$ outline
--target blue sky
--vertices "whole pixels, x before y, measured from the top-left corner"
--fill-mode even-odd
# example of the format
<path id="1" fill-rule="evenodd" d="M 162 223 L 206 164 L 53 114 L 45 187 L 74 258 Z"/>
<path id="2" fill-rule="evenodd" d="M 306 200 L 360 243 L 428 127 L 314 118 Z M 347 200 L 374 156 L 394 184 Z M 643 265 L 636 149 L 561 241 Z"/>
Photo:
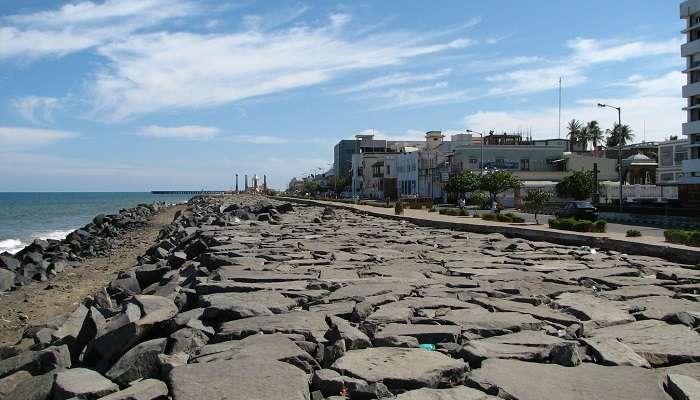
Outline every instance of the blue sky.
<path id="1" fill-rule="evenodd" d="M 370 129 L 385 138 L 419 138 L 426 130 L 526 130 L 538 138 L 557 137 L 557 79 L 563 77 L 563 124 L 571 118 L 611 125 L 616 113 L 593 106 L 600 101 L 623 106 L 623 122 L 631 125 L 637 139 L 657 140 L 679 133 L 683 117 L 681 40 L 678 2 L 665 0 L 509 1 L 393 1 L 350 2 L 142 0 L 115 0 L 88 2 L 9 0 L 0 3 L 0 191 L 144 191 L 154 189 L 231 188 L 234 174 L 267 174 L 272 186 L 283 187 L 291 177 L 330 167 L 336 141 Z"/>

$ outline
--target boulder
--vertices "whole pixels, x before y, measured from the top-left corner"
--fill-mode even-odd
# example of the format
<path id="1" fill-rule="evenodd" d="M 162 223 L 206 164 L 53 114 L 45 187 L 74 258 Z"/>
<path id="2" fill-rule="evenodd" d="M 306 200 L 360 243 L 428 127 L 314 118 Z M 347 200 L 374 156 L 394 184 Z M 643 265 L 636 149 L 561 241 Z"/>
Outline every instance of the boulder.
<path id="1" fill-rule="evenodd" d="M 673 396 L 674 400 L 696 400 L 700 399 L 700 382 L 688 376 L 676 374 L 668 374 L 666 379 L 665 386 L 668 392 Z"/>
<path id="2" fill-rule="evenodd" d="M 1 379 L 0 380 L 0 399 L 7 398 L 8 395 L 13 392 L 18 385 L 24 381 L 32 378 L 32 376 L 29 372 L 25 371 L 18 371 Z"/>
<path id="3" fill-rule="evenodd" d="M 6 269 L 0 269 L 0 291 L 6 291 L 10 290 L 14 287 L 15 283 L 16 274 L 10 270 Z"/>
<path id="4" fill-rule="evenodd" d="M 415 337 L 421 343 L 425 343 L 434 344 L 444 342 L 456 343 L 457 339 L 461 334 L 461 329 L 459 326 L 451 325 L 414 324 L 403 324 L 391 323 L 379 330 L 375 335 L 375 339 L 380 339 L 384 337 L 406 336 Z"/>
<path id="5" fill-rule="evenodd" d="M 497 400 L 497 398 L 489 395 L 481 391 L 463 386 L 445 389 L 437 389 L 423 388 L 406 392 L 396 396 L 395 400 Z"/>
<path id="6" fill-rule="evenodd" d="M 17 383 L 12 391 L 5 397 L 0 396 L 0 398 L 10 400 L 45 400 L 50 398 L 53 388 L 56 374 L 58 370 L 54 370 L 45 374 L 30 377 Z"/>
<path id="7" fill-rule="evenodd" d="M 371 346 L 371 341 L 368 336 L 358 329 L 353 326 L 347 321 L 341 318 L 334 316 L 326 316 L 326 321 L 331 329 L 324 335 L 329 341 L 334 342 L 338 340 L 343 340 L 347 350 L 363 349 Z"/>
<path id="8" fill-rule="evenodd" d="M 537 331 L 523 331 L 521 332 L 469 341 L 460 351 L 461 356 L 473 366 L 479 366 L 483 360 L 495 358 L 504 359 L 513 359 L 526 361 L 559 363 L 565 366 L 574 366 L 581 363 L 578 345 L 576 342 L 566 340 Z"/>
<path id="9" fill-rule="evenodd" d="M 310 400 L 310 396 L 306 374 L 302 370 L 282 362 L 271 360 L 259 360 L 251 358 L 241 362 L 237 360 L 190 364 L 174 368 L 171 372 L 168 379 L 173 400 L 187 400 L 218 399 L 237 400 L 268 399 L 303 400 Z"/>
<path id="10" fill-rule="evenodd" d="M 458 385 L 463 383 L 469 366 L 465 363 L 440 353 L 417 349 L 384 347 L 350 351 L 333 363 L 331 368 L 344 374 L 362 379 L 370 383 L 377 382 L 383 382 L 391 391 L 398 390 L 417 389 L 423 387 L 429 387 L 433 388 Z"/>
<path id="11" fill-rule="evenodd" d="M 20 268 L 21 264 L 19 260 L 10 255 L 2 254 L 0 254 L 0 268 L 5 269 L 12 271 L 16 271 Z"/>
<path id="12" fill-rule="evenodd" d="M 494 394 L 498 393 L 498 398 L 512 398 L 520 400 L 574 400 L 597 399 L 634 400 L 671 400 L 661 387 L 661 375 L 647 369 L 623 366 L 609 367 L 586 363 L 573 368 L 569 368 L 557 365 L 533 363 L 514 360 L 493 359 L 484 361 L 480 369 L 473 371 L 468 380 L 468 385 Z"/>
<path id="13" fill-rule="evenodd" d="M 582 339 L 583 343 L 587 346 L 594 362 L 602 365 L 615 366 L 633 366 L 647 368 L 651 367 L 648 361 L 636 353 L 628 346 L 614 338 L 610 337 L 603 337 L 599 338 L 592 338 Z"/>
<path id="14" fill-rule="evenodd" d="M 160 378 L 158 359 L 158 355 L 165 351 L 166 343 L 166 338 L 160 338 L 141 343 L 133 347 L 120 358 L 105 374 L 108 378 L 122 386 L 128 385 L 129 383 L 138 379 L 151 378 Z"/>
<path id="15" fill-rule="evenodd" d="M 283 314 L 278 314 L 270 316 L 264 316 L 254 317 L 225 322 L 221 324 L 214 339 L 217 342 L 229 340 L 240 339 L 259 332 L 272 333 L 276 332 L 285 333 L 296 333 L 301 334 L 318 342 L 325 342 L 324 336 L 328 328 L 324 315 L 316 313 L 312 313 L 304 311 L 299 311 Z"/>
<path id="16" fill-rule="evenodd" d="M 165 399 L 168 394 L 168 387 L 164 382 L 154 379 L 144 379 L 125 389 L 100 398 L 100 400 L 156 400 Z"/>
<path id="17" fill-rule="evenodd" d="M 15 356 L 0 361 L 0 379 L 19 371 L 24 371 L 28 372 L 34 376 L 44 374 L 56 369 L 69 368 L 71 365 L 70 352 L 66 345 L 61 346 L 49 347 L 43 350 L 37 351 L 25 351 Z"/>
<path id="18" fill-rule="evenodd" d="M 81 368 L 75 368 L 59 372 L 56 376 L 53 391 L 53 398 L 56 400 L 66 400 L 76 398 L 90 400 L 95 400 L 118 391 L 120 387 L 93 370 Z"/>
<path id="19" fill-rule="evenodd" d="M 583 322 L 583 325 L 588 328 L 609 326 L 623 324 L 636 321 L 635 319 L 629 312 L 629 307 L 624 303 L 607 300 L 603 298 L 583 293 L 563 293 L 557 297 L 554 304 L 562 309 L 567 313 L 573 315 Z"/>
<path id="20" fill-rule="evenodd" d="M 535 318 L 531 315 L 514 312 L 490 312 L 484 309 L 460 309 L 458 310 L 452 310 L 443 316 L 439 317 L 440 321 L 445 321 L 461 327 L 462 330 L 484 337 L 499 335 L 516 332 L 523 330 L 540 330 L 545 324 L 544 322 Z"/>
<path id="21" fill-rule="evenodd" d="M 186 327 L 181 329 L 180 329 L 170 335 L 167 342 L 166 351 L 169 354 L 183 352 L 192 355 L 199 349 L 207 344 L 210 338 L 201 330 L 190 327 Z"/>

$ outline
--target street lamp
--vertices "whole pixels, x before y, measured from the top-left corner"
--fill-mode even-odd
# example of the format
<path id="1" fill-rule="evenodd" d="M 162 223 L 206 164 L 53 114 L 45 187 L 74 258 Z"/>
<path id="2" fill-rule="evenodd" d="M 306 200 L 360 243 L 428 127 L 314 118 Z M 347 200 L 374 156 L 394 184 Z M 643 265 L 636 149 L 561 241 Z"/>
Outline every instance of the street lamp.
<path id="1" fill-rule="evenodd" d="M 479 134 L 481 137 L 481 150 L 480 169 L 480 175 L 484 176 L 484 134 L 480 132 L 473 131 L 467 128 L 466 132 L 468 133 L 472 133 Z"/>
<path id="2" fill-rule="evenodd" d="M 605 107 L 609 108 L 616 109 L 618 113 L 618 166 L 619 188 L 619 212 L 623 212 L 623 190 L 622 183 L 623 185 L 622 176 L 622 144 L 621 129 L 622 125 L 621 122 L 621 107 L 618 107 L 606 104 L 598 103 L 598 107 L 605 108 Z"/>

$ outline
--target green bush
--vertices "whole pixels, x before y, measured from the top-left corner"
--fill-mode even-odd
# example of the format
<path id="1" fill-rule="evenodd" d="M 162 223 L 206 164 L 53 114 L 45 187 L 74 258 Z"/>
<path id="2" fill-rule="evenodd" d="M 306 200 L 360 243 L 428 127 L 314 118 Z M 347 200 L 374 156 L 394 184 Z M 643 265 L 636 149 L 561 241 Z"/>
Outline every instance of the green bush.
<path id="1" fill-rule="evenodd" d="M 633 229 L 631 230 L 627 230 L 626 235 L 626 237 L 641 237 L 642 235 L 642 234 L 639 230 Z"/>
<path id="2" fill-rule="evenodd" d="M 488 213 L 486 214 L 481 215 L 481 217 L 483 220 L 492 221 L 496 221 L 497 219 L 497 215 L 495 214 Z"/>
<path id="3" fill-rule="evenodd" d="M 436 212 L 438 211 L 436 207 L 433 207 L 429 208 L 428 212 Z"/>
<path id="4" fill-rule="evenodd" d="M 566 230 L 580 232 L 605 232 L 606 221 L 601 220 L 595 223 L 588 220 L 577 220 L 572 217 L 568 218 L 556 218 L 548 220 L 549 227 L 553 229 Z"/>
<path id="5" fill-rule="evenodd" d="M 576 222 L 573 226 L 573 230 L 577 232 L 589 232 L 592 230 L 593 224 L 591 221 L 583 220 L 581 220 Z"/>
<path id="6" fill-rule="evenodd" d="M 506 214 L 502 214 L 498 213 L 500 214 L 496 214 L 497 221 L 502 222 L 506 222 L 508 223 L 513 222 L 513 219 L 510 215 Z"/>
<path id="7" fill-rule="evenodd" d="M 423 208 L 423 205 L 419 203 L 410 203 L 409 205 L 409 209 L 419 210 Z"/>
<path id="8" fill-rule="evenodd" d="M 399 202 L 396 202 L 394 207 L 395 215 L 402 215 L 404 212 L 404 205 L 401 201 L 397 201 Z"/>
<path id="9" fill-rule="evenodd" d="M 447 210 L 447 209 L 442 208 L 440 209 L 439 210 L 439 214 L 441 215 L 445 215 Z"/>
<path id="10" fill-rule="evenodd" d="M 665 240 L 672 243 L 683 244 L 693 246 L 700 246 L 700 231 L 676 230 L 665 230 L 664 233 Z"/>
<path id="11" fill-rule="evenodd" d="M 605 220 L 598 220 L 594 223 L 595 231 L 595 232 L 604 233 L 606 232 L 607 225 L 607 221 Z"/>
<path id="12" fill-rule="evenodd" d="M 464 208 L 463 208 L 459 210 L 461 211 L 460 212 L 459 215 L 462 216 L 469 216 L 468 210 Z"/>

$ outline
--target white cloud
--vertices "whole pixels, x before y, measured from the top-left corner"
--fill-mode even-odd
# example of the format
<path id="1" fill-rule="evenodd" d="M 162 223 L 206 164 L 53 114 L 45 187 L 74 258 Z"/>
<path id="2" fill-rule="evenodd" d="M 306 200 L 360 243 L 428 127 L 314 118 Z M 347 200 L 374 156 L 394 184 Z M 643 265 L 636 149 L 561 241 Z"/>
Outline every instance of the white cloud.
<path id="1" fill-rule="evenodd" d="M 409 58 L 463 47 L 468 43 L 459 39 L 441 43 L 426 43 L 424 39 L 411 33 L 400 32 L 349 39 L 342 35 L 338 26 L 340 22 L 337 15 L 331 23 L 318 27 L 302 26 L 265 32 L 252 31 L 224 34 L 167 33 L 139 34 L 101 46 L 98 51 L 110 62 L 110 67 L 99 73 L 93 87 L 93 93 L 97 104 L 95 112 L 112 120 L 125 119 L 136 115 L 164 110 L 213 106 L 325 82 L 346 71 L 375 68 L 403 63 Z"/>
<path id="2" fill-rule="evenodd" d="M 207 140 L 213 138 L 219 134 L 219 129 L 214 127 L 192 125 L 180 126 L 173 126 L 167 127 L 154 125 L 150 125 L 141 129 L 137 135 L 158 138 L 170 139 L 193 140 Z"/>
<path id="3" fill-rule="evenodd" d="M 43 129 L 39 129 L 27 127 L 4 127 L 0 126 L 0 151 L 5 152 L 25 150 L 45 146 L 60 140 L 71 139 L 78 137 L 78 134 L 67 131 Z"/>
<path id="4" fill-rule="evenodd" d="M 684 84 L 685 86 L 685 75 L 677 70 L 666 74 L 660 77 L 648 79 L 638 74 L 630 76 L 627 81 L 620 85 L 636 89 L 639 96 L 651 96 L 655 95 L 674 96 L 681 97 L 681 89 Z"/>
<path id="5" fill-rule="evenodd" d="M 577 38 L 567 42 L 567 47 L 571 49 L 572 53 L 562 59 L 546 62 L 546 66 L 516 70 L 509 72 L 490 76 L 485 79 L 495 85 L 492 89 L 488 91 L 488 95 L 505 95 L 533 93 L 557 88 L 559 77 L 563 77 L 563 86 L 576 86 L 584 83 L 588 80 L 585 74 L 587 69 L 597 64 L 613 62 L 623 62 L 633 59 L 660 55 L 677 53 L 680 46 L 680 40 L 672 39 L 664 41 L 637 41 L 622 43 L 615 43 L 586 38 Z"/>
<path id="6" fill-rule="evenodd" d="M 15 26 L 0 26 L 0 59 L 18 57 L 32 59 L 49 56 L 60 57 L 70 53 L 87 49 L 112 40 L 117 40 L 129 34 L 145 28 L 154 26 L 168 19 L 190 15 L 198 9 L 195 3 L 187 0 L 108 0 L 99 4 L 88 1 L 67 4 L 56 10 L 7 16 L 5 20 Z"/>
<path id="7" fill-rule="evenodd" d="M 53 113 L 60 104 L 61 100 L 57 98 L 51 97 L 28 96 L 16 99 L 12 102 L 19 114 L 25 119 L 35 124 L 39 125 L 53 122 Z"/>
<path id="8" fill-rule="evenodd" d="M 403 73 L 398 73 L 377 77 L 348 88 L 342 89 L 336 92 L 338 94 L 344 94 L 353 93 L 393 86 L 397 86 L 412 83 L 430 81 L 436 80 L 446 76 L 451 72 L 451 69 L 447 68 L 430 73 L 425 74 Z"/>

